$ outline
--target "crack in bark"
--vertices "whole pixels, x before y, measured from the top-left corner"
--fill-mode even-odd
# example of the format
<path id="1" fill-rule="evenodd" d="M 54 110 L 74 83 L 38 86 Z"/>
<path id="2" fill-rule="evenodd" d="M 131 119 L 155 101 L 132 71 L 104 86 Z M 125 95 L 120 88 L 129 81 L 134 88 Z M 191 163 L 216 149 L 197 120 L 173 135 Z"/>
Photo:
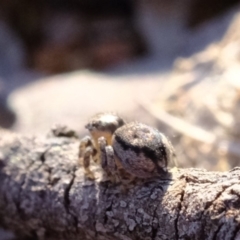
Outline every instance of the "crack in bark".
<path id="1" fill-rule="evenodd" d="M 41 152 L 40 159 L 42 162 L 44 164 L 46 160 L 46 154 L 51 150 L 53 146 L 51 146 L 47 147 L 42 153 Z"/>
<path id="2" fill-rule="evenodd" d="M 202 234 L 203 239 L 205 236 L 205 232 L 204 230 L 206 226 L 206 220 L 202 218 L 206 215 L 207 212 L 215 202 L 219 199 L 222 194 L 228 187 L 223 187 L 221 191 L 218 192 L 215 198 L 215 199 L 210 202 L 206 202 L 205 208 L 203 210 L 201 215 L 198 220 L 202 222 L 202 230 L 203 228 Z"/>
<path id="3" fill-rule="evenodd" d="M 217 236 L 221 229 L 223 225 L 224 224 L 220 224 L 215 232 L 213 236 L 213 240 L 217 240 Z"/>
<path id="4" fill-rule="evenodd" d="M 76 169 L 74 169 L 72 174 L 72 178 L 65 190 L 64 193 L 64 206 L 66 210 L 67 214 L 69 214 L 73 219 L 74 225 L 77 233 L 78 231 L 78 219 L 76 215 L 71 212 L 69 208 L 71 203 L 70 196 L 69 198 L 69 193 L 71 189 L 72 185 L 73 186 L 76 175 L 75 174 Z"/>
<path id="5" fill-rule="evenodd" d="M 25 174 L 24 178 L 19 187 L 19 192 L 18 196 L 19 194 L 18 200 L 14 201 L 14 202 L 16 206 L 16 208 L 18 212 L 20 217 L 23 218 L 24 214 L 22 213 L 24 213 L 20 206 L 21 204 L 21 197 L 23 189 L 22 189 L 24 184 L 25 184 L 27 176 L 27 174 Z"/>
<path id="6" fill-rule="evenodd" d="M 216 197 L 213 201 L 206 203 L 206 205 L 203 211 L 202 215 L 200 219 L 202 219 L 203 215 L 207 214 L 206 213 L 209 209 L 222 195 L 228 188 L 232 187 L 232 185 L 228 186 L 223 186 L 221 191 L 219 191 L 219 192 L 216 196 Z"/>
<path id="7" fill-rule="evenodd" d="M 232 187 L 232 185 L 228 186 L 223 186 L 221 191 L 218 192 L 214 200 L 210 202 L 206 203 L 206 205 L 199 220 L 201 220 L 202 223 L 202 227 L 203 231 L 202 230 L 203 236 L 202 235 L 203 239 L 205 237 L 205 233 L 204 229 L 206 228 L 206 218 L 203 218 L 214 203 L 216 203 L 216 202 L 228 188 Z M 217 239 L 217 235 L 220 231 L 222 226 L 224 225 L 222 224 L 220 224 L 218 228 L 214 234 L 213 239 Z"/>
<path id="8" fill-rule="evenodd" d="M 60 179 L 61 178 L 54 179 L 54 180 L 53 182 L 51 178 L 52 174 L 52 168 L 46 163 L 47 159 L 47 153 L 49 153 L 54 146 L 55 146 L 57 145 L 52 145 L 48 147 L 41 153 L 40 158 L 40 159 L 42 163 L 37 169 L 37 170 L 41 168 L 39 167 L 46 166 L 47 169 L 46 170 L 48 173 L 49 174 L 47 179 L 50 186 L 52 186 L 57 183 Z"/>
<path id="9" fill-rule="evenodd" d="M 52 168 L 47 164 L 46 163 L 47 158 L 46 155 L 52 148 L 54 146 L 49 146 L 49 147 L 45 149 L 45 151 L 41 153 L 40 158 L 40 159 L 42 162 L 43 163 L 39 166 L 38 170 L 41 166 L 46 166 L 47 169 L 45 170 L 48 172 L 48 176 L 47 181 L 48 179 L 48 183 L 50 186 L 54 186 L 52 185 L 58 181 L 52 182 L 51 180 Z"/>
<path id="10" fill-rule="evenodd" d="M 181 209 L 182 211 L 182 205 L 185 193 L 185 190 L 187 181 L 185 178 L 185 185 L 181 193 L 180 200 L 180 202 L 178 204 L 178 209 L 177 218 L 176 216 L 174 227 L 175 225 L 176 239 L 179 239 L 179 232 L 178 225 Z"/>
<path id="11" fill-rule="evenodd" d="M 48 164 L 46 164 L 46 154 L 50 151 L 52 147 L 50 147 L 44 151 L 40 156 L 40 159 L 42 163 L 38 166 L 39 167 L 35 169 L 36 171 L 40 169 L 42 166 L 46 166 L 47 168 L 48 173 L 50 168 Z"/>

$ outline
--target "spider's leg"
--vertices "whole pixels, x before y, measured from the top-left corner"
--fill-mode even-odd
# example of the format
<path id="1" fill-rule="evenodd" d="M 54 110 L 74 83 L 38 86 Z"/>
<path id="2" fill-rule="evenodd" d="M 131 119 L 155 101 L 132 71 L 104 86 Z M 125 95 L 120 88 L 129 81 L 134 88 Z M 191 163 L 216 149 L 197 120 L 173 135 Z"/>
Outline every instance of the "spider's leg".
<path id="1" fill-rule="evenodd" d="M 88 135 L 81 140 L 79 148 L 79 160 L 81 164 L 82 162 L 85 171 L 86 177 L 90 179 L 94 179 L 94 175 L 92 171 L 91 171 L 89 167 L 90 167 L 90 163 L 93 153 L 94 149 L 91 138 Z"/>
<path id="2" fill-rule="evenodd" d="M 88 147 L 93 146 L 93 144 L 91 138 L 88 136 L 86 136 L 80 140 L 79 151 L 79 156 L 78 154 L 79 158 L 80 158 L 84 156 L 85 149 Z"/>
<path id="3" fill-rule="evenodd" d="M 114 151 L 112 147 L 112 146 L 109 145 L 105 147 L 105 149 L 107 160 L 108 170 L 111 174 L 111 181 L 117 183 L 120 181 L 120 177 L 118 171 L 117 165 L 116 164 Z"/>
<path id="4" fill-rule="evenodd" d="M 107 157 L 106 149 L 107 143 L 105 138 L 104 137 L 100 137 L 98 140 L 98 142 L 100 151 L 99 155 L 100 153 L 101 167 L 102 167 L 104 171 L 108 172 L 108 168 Z"/>
<path id="5" fill-rule="evenodd" d="M 111 145 L 107 145 L 107 142 L 105 138 L 104 137 L 100 137 L 98 140 L 98 142 L 100 149 L 100 153 L 101 165 L 109 180 L 114 183 L 118 183 L 120 181 L 120 177 L 118 172 L 118 168 L 116 164 L 114 151 Z"/>

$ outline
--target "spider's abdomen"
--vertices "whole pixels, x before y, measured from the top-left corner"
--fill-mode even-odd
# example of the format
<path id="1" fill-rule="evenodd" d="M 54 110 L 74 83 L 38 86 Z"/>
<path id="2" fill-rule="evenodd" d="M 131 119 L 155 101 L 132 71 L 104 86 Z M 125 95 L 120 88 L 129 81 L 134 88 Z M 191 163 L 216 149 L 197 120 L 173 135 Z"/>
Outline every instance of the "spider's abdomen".
<path id="1" fill-rule="evenodd" d="M 172 157 L 173 152 L 173 148 L 171 144 L 164 134 L 163 134 L 156 129 L 141 123 L 135 122 L 131 122 L 117 129 L 114 134 L 112 145 L 115 153 L 117 157 L 126 171 L 135 176 L 141 178 L 147 178 L 162 174 L 167 171 L 168 164 Z"/>

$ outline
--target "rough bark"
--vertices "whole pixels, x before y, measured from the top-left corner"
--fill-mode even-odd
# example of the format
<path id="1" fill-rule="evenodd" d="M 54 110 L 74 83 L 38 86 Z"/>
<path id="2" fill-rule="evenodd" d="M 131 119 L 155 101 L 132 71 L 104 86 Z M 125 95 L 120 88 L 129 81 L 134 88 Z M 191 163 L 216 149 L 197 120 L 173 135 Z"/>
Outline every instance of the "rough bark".
<path id="1" fill-rule="evenodd" d="M 79 141 L 75 139 L 50 137 L 28 137 L 20 136 L 7 132 L 0 131 L 0 225 L 12 230 L 20 236 L 32 236 L 36 239 L 124 239 L 240 239 L 240 168 L 236 168 L 228 172 L 211 172 L 201 169 L 180 169 L 161 179 L 154 179 L 144 182 L 140 181 L 130 187 L 128 193 L 122 193 L 121 186 L 112 184 L 101 180 L 101 169 L 97 166 L 93 166 L 96 177 L 95 182 L 85 179 L 82 167 L 77 163 L 78 147 Z"/>

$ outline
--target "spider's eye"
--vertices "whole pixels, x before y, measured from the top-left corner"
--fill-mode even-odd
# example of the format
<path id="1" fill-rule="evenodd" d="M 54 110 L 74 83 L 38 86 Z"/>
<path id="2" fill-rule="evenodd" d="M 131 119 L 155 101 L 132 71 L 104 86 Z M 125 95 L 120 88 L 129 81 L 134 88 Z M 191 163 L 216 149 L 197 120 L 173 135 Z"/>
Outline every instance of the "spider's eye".
<path id="1" fill-rule="evenodd" d="M 92 123 L 88 123 L 85 127 L 90 131 L 91 131 L 97 128 L 97 123 L 95 122 L 90 122 Z"/>
<path id="2" fill-rule="evenodd" d="M 99 122 L 93 122 L 92 125 L 93 128 L 98 128 L 99 124 Z"/>

